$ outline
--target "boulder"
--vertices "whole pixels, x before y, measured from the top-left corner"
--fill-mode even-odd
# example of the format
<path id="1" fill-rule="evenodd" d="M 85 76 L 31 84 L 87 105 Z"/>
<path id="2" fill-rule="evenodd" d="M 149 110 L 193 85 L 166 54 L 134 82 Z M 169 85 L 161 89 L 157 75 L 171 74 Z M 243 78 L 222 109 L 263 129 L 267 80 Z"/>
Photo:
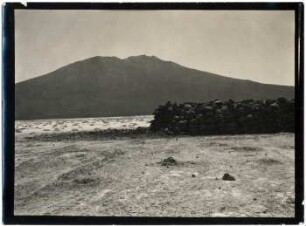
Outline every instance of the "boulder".
<path id="1" fill-rule="evenodd" d="M 227 173 L 225 173 L 222 178 L 222 180 L 229 181 L 235 181 L 236 179 L 231 175 Z"/>
<path id="2" fill-rule="evenodd" d="M 279 108 L 279 104 L 275 102 L 269 105 L 272 106 L 270 107 L 277 109 Z"/>
<path id="3" fill-rule="evenodd" d="M 214 103 L 215 105 L 220 106 L 222 105 L 222 101 L 218 100 L 217 99 Z"/>
<path id="4" fill-rule="evenodd" d="M 252 119 L 253 117 L 253 115 L 252 114 L 248 114 L 247 117 L 248 119 Z"/>
<path id="5" fill-rule="evenodd" d="M 187 110 L 188 109 L 192 107 L 190 104 L 184 104 L 184 106 Z"/>
<path id="6" fill-rule="evenodd" d="M 213 107 L 210 106 L 206 106 L 202 109 L 204 109 L 204 111 L 213 111 Z"/>
<path id="7" fill-rule="evenodd" d="M 162 159 L 161 165 L 164 166 L 174 166 L 178 164 L 177 159 L 176 161 L 173 157 L 169 157 L 167 158 L 163 160 Z"/>

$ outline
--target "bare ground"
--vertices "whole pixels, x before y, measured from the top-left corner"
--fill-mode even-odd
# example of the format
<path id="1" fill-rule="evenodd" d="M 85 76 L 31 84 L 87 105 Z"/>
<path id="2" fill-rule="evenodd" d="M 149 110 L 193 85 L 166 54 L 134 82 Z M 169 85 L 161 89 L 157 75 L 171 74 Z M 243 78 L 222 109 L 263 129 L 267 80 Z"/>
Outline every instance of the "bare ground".
<path id="1" fill-rule="evenodd" d="M 289 134 L 217 136 L 195 137 L 165 137 L 136 135 L 123 137 L 110 136 L 88 139 L 48 139 L 38 136 L 27 139 L 21 134 L 16 134 L 15 177 L 15 215 L 68 215 L 97 216 L 165 216 L 210 217 L 224 216 L 235 217 L 294 217 L 294 134 Z M 178 164 L 170 165 L 161 165 L 162 160 L 172 156 Z M 236 181 L 226 181 L 221 179 L 226 172 L 235 177 Z"/>

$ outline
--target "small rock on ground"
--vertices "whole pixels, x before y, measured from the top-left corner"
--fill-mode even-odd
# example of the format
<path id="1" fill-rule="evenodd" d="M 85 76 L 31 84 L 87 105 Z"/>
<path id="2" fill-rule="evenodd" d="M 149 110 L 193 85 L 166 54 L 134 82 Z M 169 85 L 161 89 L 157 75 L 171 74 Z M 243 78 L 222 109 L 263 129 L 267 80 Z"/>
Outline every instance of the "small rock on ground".
<path id="1" fill-rule="evenodd" d="M 230 181 L 235 181 L 236 180 L 235 177 L 234 177 L 231 175 L 227 173 L 225 173 L 222 178 L 223 180 Z"/>

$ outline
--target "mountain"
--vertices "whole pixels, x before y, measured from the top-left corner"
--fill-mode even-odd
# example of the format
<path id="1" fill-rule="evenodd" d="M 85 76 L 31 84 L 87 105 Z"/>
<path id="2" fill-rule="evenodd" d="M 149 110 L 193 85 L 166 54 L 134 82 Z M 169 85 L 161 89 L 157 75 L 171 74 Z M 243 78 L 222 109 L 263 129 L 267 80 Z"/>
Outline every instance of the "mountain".
<path id="1" fill-rule="evenodd" d="M 294 87 L 263 84 L 247 80 L 235 79 L 185 67 L 169 61 L 165 61 L 153 56 L 140 55 L 121 59 L 114 57 L 95 57 L 73 63 L 45 75 L 15 84 L 15 119 L 36 119 L 59 118 L 88 117 L 117 116 L 139 115 L 152 114 L 156 107 L 168 101 L 183 102 L 202 102 L 216 99 L 225 100 L 229 99 L 238 100 L 251 98 L 256 99 L 263 99 L 283 97 L 294 98 Z"/>

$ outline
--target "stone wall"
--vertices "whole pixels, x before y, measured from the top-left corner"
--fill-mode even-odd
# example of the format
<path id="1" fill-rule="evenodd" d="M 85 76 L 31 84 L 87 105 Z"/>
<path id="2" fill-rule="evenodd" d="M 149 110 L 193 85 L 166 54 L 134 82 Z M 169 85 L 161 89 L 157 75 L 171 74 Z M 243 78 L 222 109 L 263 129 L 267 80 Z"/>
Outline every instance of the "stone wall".
<path id="1" fill-rule="evenodd" d="M 163 132 L 167 134 L 178 135 L 178 134 L 201 135 L 226 134 L 241 134 L 264 133 L 289 132 L 294 132 L 294 118 L 295 101 L 283 98 L 279 98 L 276 100 L 254 100 L 250 99 L 237 102 L 230 100 L 223 102 L 219 100 L 212 101 L 205 103 L 186 103 L 178 104 L 169 102 L 164 105 L 157 108 L 154 113 L 154 119 L 151 123 L 150 130 L 154 132 Z"/>

